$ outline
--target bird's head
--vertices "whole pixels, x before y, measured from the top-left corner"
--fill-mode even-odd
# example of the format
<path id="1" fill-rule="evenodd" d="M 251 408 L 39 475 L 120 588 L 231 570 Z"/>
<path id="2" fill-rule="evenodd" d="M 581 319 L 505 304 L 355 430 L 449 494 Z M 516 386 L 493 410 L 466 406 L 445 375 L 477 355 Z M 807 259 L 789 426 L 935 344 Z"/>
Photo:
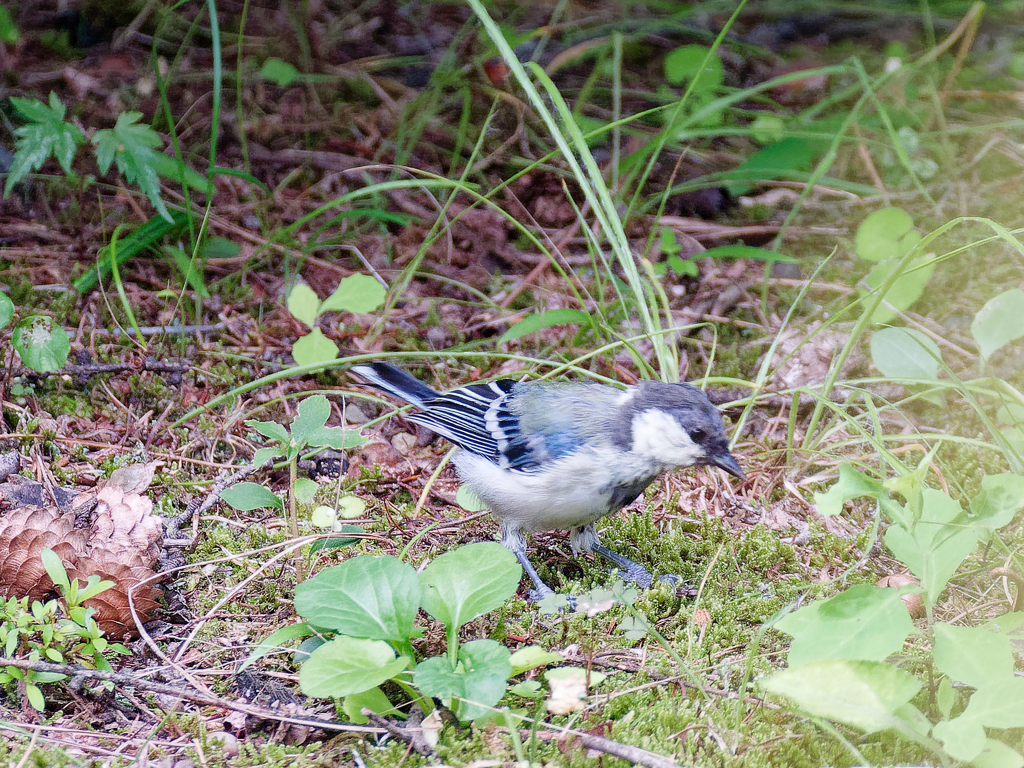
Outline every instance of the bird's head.
<path id="1" fill-rule="evenodd" d="M 742 480 L 746 475 L 730 452 L 724 423 L 719 412 L 700 389 L 688 384 L 673 384 L 655 381 L 645 381 L 635 387 L 632 396 L 623 405 L 622 417 L 628 426 L 628 434 L 620 435 L 621 445 L 628 445 L 632 451 L 666 468 L 688 467 L 695 464 L 714 465 Z"/>

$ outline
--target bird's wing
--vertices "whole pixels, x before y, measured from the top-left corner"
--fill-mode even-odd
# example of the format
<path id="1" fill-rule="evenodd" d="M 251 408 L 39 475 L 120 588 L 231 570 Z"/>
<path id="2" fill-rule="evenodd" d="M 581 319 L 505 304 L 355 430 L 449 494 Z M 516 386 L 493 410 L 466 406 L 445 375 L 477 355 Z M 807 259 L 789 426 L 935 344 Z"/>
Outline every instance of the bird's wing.
<path id="1" fill-rule="evenodd" d="M 503 406 L 516 382 L 508 378 L 484 384 L 471 385 L 438 395 L 422 403 L 423 411 L 408 415 L 409 419 L 430 429 L 462 448 L 500 465 L 503 445 L 508 439 L 501 430 L 489 426 L 491 413 L 509 413 Z M 498 416 L 499 422 L 507 421 Z M 514 431 L 514 423 L 509 427 Z"/>

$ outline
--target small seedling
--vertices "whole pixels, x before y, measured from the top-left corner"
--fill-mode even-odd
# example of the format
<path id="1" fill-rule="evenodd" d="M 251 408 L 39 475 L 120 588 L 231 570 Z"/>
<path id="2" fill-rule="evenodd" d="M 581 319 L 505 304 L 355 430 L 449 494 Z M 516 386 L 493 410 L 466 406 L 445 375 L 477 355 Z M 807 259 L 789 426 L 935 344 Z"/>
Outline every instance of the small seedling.
<path id="1" fill-rule="evenodd" d="M 342 279 L 335 291 L 326 299 L 321 302 L 314 291 L 304 283 L 297 283 L 288 294 L 287 305 L 289 312 L 296 318 L 311 328 L 310 333 L 298 339 L 293 346 L 292 355 L 298 365 L 305 365 L 332 361 L 338 357 L 339 350 L 336 344 L 325 336 L 316 325 L 318 318 L 324 313 L 330 311 L 345 311 L 359 314 L 371 312 L 379 307 L 386 295 L 384 287 L 374 278 L 359 273 Z"/>

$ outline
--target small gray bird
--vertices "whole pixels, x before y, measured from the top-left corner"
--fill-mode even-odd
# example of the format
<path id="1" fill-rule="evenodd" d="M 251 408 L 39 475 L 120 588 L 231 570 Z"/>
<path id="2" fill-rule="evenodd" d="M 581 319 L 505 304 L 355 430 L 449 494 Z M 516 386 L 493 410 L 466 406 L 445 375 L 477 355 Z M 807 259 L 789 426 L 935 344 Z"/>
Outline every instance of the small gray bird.
<path id="1" fill-rule="evenodd" d="M 653 576 L 639 564 L 600 545 L 594 522 L 630 504 L 663 472 L 696 464 L 713 465 L 742 480 L 746 475 L 731 454 L 722 417 L 703 392 L 692 385 L 645 381 L 624 390 L 596 383 L 499 380 L 439 393 L 393 365 L 376 362 L 352 367 L 352 371 L 375 386 L 421 409 L 407 418 L 434 431 L 462 449 L 452 459 L 463 482 L 478 495 L 501 524 L 501 542 L 514 553 L 536 588 L 530 595 L 536 601 L 552 593 L 526 557 L 526 532 L 569 529 L 573 553 L 594 552 L 610 560 L 632 581 L 645 588 L 652 584 Z"/>

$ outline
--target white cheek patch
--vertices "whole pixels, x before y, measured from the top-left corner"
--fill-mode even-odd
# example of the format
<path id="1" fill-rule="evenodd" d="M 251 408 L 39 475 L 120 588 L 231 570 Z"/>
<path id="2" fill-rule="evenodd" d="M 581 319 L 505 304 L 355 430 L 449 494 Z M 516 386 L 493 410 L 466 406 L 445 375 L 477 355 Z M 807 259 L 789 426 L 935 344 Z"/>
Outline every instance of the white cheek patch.
<path id="1" fill-rule="evenodd" d="M 634 417 L 632 427 L 634 452 L 649 458 L 665 466 L 683 467 L 690 466 L 705 455 L 704 449 L 692 441 L 687 432 L 672 415 L 656 409 L 648 409 Z"/>

